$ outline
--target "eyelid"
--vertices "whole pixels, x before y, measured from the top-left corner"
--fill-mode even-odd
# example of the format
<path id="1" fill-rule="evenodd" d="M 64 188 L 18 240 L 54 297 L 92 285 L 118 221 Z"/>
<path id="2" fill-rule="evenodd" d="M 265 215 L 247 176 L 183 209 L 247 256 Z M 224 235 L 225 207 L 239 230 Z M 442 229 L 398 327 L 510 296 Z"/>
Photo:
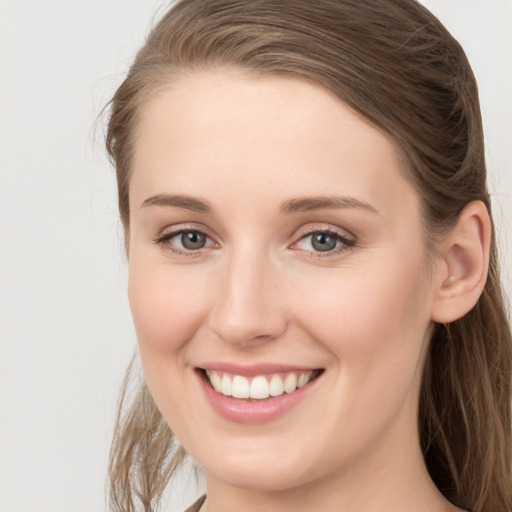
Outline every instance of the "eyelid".
<path id="1" fill-rule="evenodd" d="M 188 223 L 167 226 L 159 232 L 157 236 L 152 240 L 155 244 L 159 245 L 164 249 L 179 255 L 185 255 L 196 256 L 203 253 L 204 250 L 208 250 L 219 246 L 215 236 L 212 235 L 210 230 L 201 224 Z M 206 236 L 212 243 L 207 246 L 196 250 L 192 250 L 184 248 L 174 247 L 170 243 L 171 239 L 187 231 L 196 232 L 200 233 Z"/>
<path id="2" fill-rule="evenodd" d="M 176 234 L 185 231 L 197 231 L 203 233 L 209 237 L 213 239 L 213 236 L 210 229 L 200 223 L 190 222 L 185 222 L 176 224 L 168 225 L 159 231 L 155 239 L 159 239 L 172 233 Z"/>
<path id="3" fill-rule="evenodd" d="M 290 245 L 290 249 L 302 252 L 309 257 L 316 258 L 335 257 L 353 248 L 356 244 L 356 237 L 347 231 L 338 227 L 334 227 L 331 225 L 322 224 L 313 225 L 309 225 L 303 226 L 294 233 L 294 242 Z M 329 251 L 324 252 L 320 251 L 301 249 L 296 246 L 304 239 L 317 233 L 326 233 L 335 237 L 341 242 L 341 246 Z"/>
<path id="4" fill-rule="evenodd" d="M 298 240 L 308 235 L 319 232 L 327 232 L 339 236 L 344 239 L 351 240 L 355 241 L 356 237 L 351 233 L 345 229 L 335 226 L 331 224 L 319 223 L 312 223 L 300 227 L 300 228 L 293 233 L 293 238 Z"/>

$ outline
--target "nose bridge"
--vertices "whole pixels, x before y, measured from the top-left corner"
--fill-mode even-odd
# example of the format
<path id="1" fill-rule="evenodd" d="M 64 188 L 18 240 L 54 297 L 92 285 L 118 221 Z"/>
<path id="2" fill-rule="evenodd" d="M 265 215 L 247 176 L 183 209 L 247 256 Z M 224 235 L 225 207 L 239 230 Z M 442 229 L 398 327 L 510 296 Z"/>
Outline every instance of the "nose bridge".
<path id="1" fill-rule="evenodd" d="M 229 343 L 242 344 L 253 343 L 257 340 L 262 341 L 278 337 L 286 328 L 286 319 L 280 303 L 279 281 L 275 266 L 270 257 L 262 251 L 257 251 L 249 245 L 229 251 L 224 260 L 219 278 L 218 294 L 215 298 L 215 305 L 212 311 L 212 328 L 219 336 Z"/>

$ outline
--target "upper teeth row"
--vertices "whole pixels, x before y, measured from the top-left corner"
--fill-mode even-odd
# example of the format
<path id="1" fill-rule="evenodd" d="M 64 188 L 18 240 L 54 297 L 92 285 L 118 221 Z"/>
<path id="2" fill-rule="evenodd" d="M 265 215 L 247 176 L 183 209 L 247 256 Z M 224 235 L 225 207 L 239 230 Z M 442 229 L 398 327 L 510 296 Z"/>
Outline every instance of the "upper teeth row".
<path id="1" fill-rule="evenodd" d="M 285 393 L 291 393 L 297 389 L 302 387 L 310 381 L 313 375 L 313 371 L 306 371 L 298 374 L 294 373 L 288 373 L 284 379 L 278 374 L 272 375 L 268 380 L 267 376 L 257 376 L 250 380 L 244 376 L 236 375 L 232 375 L 215 371 L 206 370 L 206 373 L 214 389 L 218 392 L 226 396 L 230 396 L 237 398 L 265 399 L 270 396 L 277 397 Z"/>

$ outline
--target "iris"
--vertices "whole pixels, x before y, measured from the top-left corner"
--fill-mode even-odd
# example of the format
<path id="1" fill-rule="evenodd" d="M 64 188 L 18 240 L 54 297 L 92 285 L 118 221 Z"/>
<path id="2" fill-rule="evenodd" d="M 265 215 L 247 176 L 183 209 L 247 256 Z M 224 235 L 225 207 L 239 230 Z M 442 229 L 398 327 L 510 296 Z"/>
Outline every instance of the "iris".
<path id="1" fill-rule="evenodd" d="M 181 242 L 183 247 L 188 250 L 197 250 L 203 248 L 206 244 L 207 239 L 206 235 L 197 231 L 184 231 L 181 235 Z"/>

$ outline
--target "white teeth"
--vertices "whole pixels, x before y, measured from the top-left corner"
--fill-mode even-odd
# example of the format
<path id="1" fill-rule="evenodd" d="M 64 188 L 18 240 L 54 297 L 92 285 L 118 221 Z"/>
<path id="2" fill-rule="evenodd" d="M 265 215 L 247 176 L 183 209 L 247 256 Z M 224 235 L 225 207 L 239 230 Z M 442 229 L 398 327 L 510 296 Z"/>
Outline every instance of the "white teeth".
<path id="1" fill-rule="evenodd" d="M 282 380 L 280 376 L 278 375 L 273 375 L 270 381 L 269 390 L 271 396 L 279 396 L 283 394 L 284 392 L 284 385 Z"/>
<path id="2" fill-rule="evenodd" d="M 286 393 L 290 393 L 294 391 L 297 387 L 297 376 L 293 373 L 291 373 L 286 376 L 284 383 L 284 389 Z"/>
<path id="3" fill-rule="evenodd" d="M 218 373 L 216 372 L 210 372 L 208 371 L 207 373 L 211 383 L 213 387 L 217 392 L 221 392 L 222 386 L 222 381 Z"/>
<path id="4" fill-rule="evenodd" d="M 250 398 L 257 399 L 263 399 L 268 398 L 270 393 L 269 390 L 269 384 L 266 378 L 262 376 L 258 376 L 252 380 L 251 384 L 250 393 Z"/>
<path id="5" fill-rule="evenodd" d="M 238 398 L 250 398 L 250 387 L 248 379 L 246 377 L 235 375 L 232 381 L 232 387 L 231 392 L 233 397 Z"/>
<path id="6" fill-rule="evenodd" d="M 302 374 L 301 374 L 298 379 L 297 382 L 297 388 L 301 388 L 302 387 L 309 382 L 312 372 L 306 372 Z"/>
<path id="7" fill-rule="evenodd" d="M 226 374 L 224 374 L 222 378 L 221 385 L 221 393 L 226 396 L 232 396 L 232 381 L 230 377 Z"/>
<path id="8" fill-rule="evenodd" d="M 206 374 L 213 388 L 218 392 L 226 396 L 230 396 L 241 399 L 265 399 L 270 396 L 275 397 L 283 395 L 285 393 L 291 393 L 307 384 L 313 378 L 313 371 L 302 372 L 297 377 L 297 373 L 288 373 L 283 381 L 281 375 L 277 374 L 268 377 L 263 375 L 257 376 L 250 380 L 243 376 L 207 370 Z"/>

